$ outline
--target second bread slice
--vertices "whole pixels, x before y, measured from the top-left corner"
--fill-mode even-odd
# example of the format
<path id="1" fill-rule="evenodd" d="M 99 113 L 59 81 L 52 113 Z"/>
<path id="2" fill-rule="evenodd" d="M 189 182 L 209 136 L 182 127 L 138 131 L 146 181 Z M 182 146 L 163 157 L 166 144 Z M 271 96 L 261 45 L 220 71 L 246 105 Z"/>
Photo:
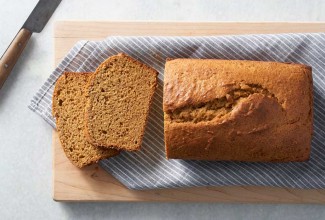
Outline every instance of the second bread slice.
<path id="1" fill-rule="evenodd" d="M 103 146 L 132 151 L 140 149 L 141 144 L 148 115 L 150 103 L 156 87 L 157 71 L 143 64 L 124 54 L 119 54 L 109 58 L 100 65 L 89 81 L 87 91 L 87 99 L 85 115 L 85 131 L 89 142 L 97 146 Z"/>

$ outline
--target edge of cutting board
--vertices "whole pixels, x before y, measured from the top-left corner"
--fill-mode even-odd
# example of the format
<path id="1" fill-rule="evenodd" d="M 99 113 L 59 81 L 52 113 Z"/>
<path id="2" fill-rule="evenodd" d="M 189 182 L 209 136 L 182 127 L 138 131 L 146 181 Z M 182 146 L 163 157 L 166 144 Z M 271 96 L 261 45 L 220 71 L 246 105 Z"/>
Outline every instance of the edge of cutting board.
<path id="1" fill-rule="evenodd" d="M 271 187 L 263 187 L 249 186 L 241 187 L 237 186 L 221 187 L 208 187 L 164 189 L 137 191 L 128 189 L 112 176 L 96 165 L 89 166 L 83 169 L 79 169 L 73 166 L 66 157 L 60 145 L 57 132 L 53 131 L 52 149 L 53 151 L 53 199 L 56 201 L 109 201 L 132 202 L 218 202 L 281 203 L 325 203 L 325 190 L 316 190 L 294 189 Z M 138 35 L 167 35 L 172 36 L 181 35 L 185 36 L 212 35 L 253 34 L 313 32 L 325 32 L 325 23 L 319 22 L 315 23 L 273 22 L 264 23 L 244 22 L 157 22 L 139 21 L 135 22 L 127 21 L 59 21 L 55 23 L 54 33 L 55 47 L 55 64 L 59 62 L 73 45 L 76 42 L 80 40 L 100 40 L 111 35 Z"/>

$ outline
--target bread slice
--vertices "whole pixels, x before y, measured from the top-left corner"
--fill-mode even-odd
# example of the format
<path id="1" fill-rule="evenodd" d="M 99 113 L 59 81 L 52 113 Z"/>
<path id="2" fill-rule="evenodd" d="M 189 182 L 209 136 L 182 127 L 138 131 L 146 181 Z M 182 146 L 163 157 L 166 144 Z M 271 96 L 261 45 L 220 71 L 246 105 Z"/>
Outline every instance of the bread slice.
<path id="1" fill-rule="evenodd" d="M 118 54 L 107 59 L 100 65 L 90 79 L 87 88 L 87 99 L 85 115 L 85 131 L 89 142 L 97 146 L 112 147 L 129 151 L 139 150 L 141 146 L 142 138 L 144 134 L 145 126 L 148 116 L 150 104 L 157 84 L 157 71 L 147 66 L 124 54 Z"/>
<path id="2" fill-rule="evenodd" d="M 64 151 L 69 160 L 76 166 L 80 168 L 98 161 L 99 160 L 117 155 L 119 151 L 112 149 L 103 148 L 94 146 L 87 142 L 84 136 L 84 108 L 85 102 L 84 89 L 91 73 L 79 73 L 65 72 L 57 81 L 55 87 L 53 96 L 52 113 L 56 120 L 57 131 L 58 131 L 61 144 Z"/>

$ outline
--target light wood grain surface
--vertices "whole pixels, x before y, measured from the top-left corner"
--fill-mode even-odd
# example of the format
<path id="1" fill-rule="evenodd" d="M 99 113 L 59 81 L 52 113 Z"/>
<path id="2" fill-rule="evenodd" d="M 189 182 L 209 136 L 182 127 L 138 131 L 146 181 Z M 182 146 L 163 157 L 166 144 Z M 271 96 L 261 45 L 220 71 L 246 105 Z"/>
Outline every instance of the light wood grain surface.
<path id="1" fill-rule="evenodd" d="M 57 133 L 53 130 L 53 139 L 52 143 L 53 155 L 53 199 L 57 201 L 92 201 L 151 202 L 155 201 L 160 202 L 207 202 L 278 203 L 325 203 L 325 190 L 311 190 L 291 189 L 271 187 L 256 187 L 252 186 L 242 187 L 205 187 L 151 190 L 140 191 L 130 190 L 125 187 L 114 178 L 96 165 L 90 166 L 83 169 L 79 169 L 75 167 L 69 162 L 61 148 Z M 267 33 L 312 32 L 325 32 L 325 23 L 225 23 L 209 22 L 205 23 L 177 22 L 92 22 L 70 21 L 61 21 L 56 23 L 54 32 L 55 48 L 55 63 L 57 64 L 77 41 L 82 40 L 100 40 L 111 35 L 123 35 L 127 36 L 136 35 L 155 35 L 184 36 L 215 35 L 240 34 Z"/>

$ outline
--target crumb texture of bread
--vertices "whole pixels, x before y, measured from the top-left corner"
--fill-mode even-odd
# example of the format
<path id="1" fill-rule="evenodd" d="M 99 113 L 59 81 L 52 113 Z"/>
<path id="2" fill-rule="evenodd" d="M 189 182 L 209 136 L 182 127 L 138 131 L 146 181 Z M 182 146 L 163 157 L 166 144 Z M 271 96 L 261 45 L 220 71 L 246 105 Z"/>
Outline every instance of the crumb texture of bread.
<path id="1" fill-rule="evenodd" d="M 86 135 L 90 143 L 99 146 L 112 147 L 129 151 L 139 150 L 141 145 L 146 123 L 148 117 L 150 104 L 157 84 L 157 71 L 147 66 L 124 54 L 119 54 L 109 58 L 100 65 L 89 81 L 87 88 L 87 101 L 85 115 L 85 127 Z"/>
<path id="2" fill-rule="evenodd" d="M 164 77 L 164 95 L 163 99 L 165 144 L 167 159 L 183 159 L 229 161 L 272 162 L 304 161 L 309 159 L 313 126 L 313 118 L 312 71 L 310 67 L 300 64 L 295 64 L 255 61 L 225 60 L 193 59 L 175 59 L 166 62 Z"/>
<path id="3" fill-rule="evenodd" d="M 117 155 L 120 151 L 113 149 L 108 149 L 91 145 L 86 140 L 84 133 L 84 112 L 86 99 L 85 96 L 85 87 L 91 74 L 92 73 L 78 73 L 66 72 L 56 81 L 52 103 L 52 113 L 56 121 L 56 126 L 61 144 L 64 151 L 69 160 L 76 166 L 80 168 L 90 164 L 95 163 L 101 159 L 108 158 Z"/>

